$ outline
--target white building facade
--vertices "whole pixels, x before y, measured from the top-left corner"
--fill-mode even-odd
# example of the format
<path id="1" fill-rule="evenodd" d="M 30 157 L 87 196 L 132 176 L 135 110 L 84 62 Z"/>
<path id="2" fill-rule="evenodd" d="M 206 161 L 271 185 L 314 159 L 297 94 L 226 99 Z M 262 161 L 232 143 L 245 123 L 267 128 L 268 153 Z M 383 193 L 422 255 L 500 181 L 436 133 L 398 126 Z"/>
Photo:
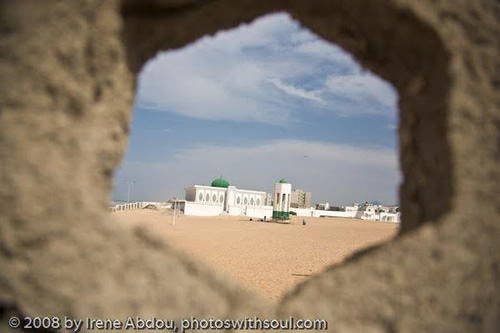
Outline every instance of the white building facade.
<path id="1" fill-rule="evenodd" d="M 184 215 L 207 216 L 229 215 L 238 216 L 240 215 L 259 218 L 270 218 L 273 213 L 273 206 L 266 205 L 268 200 L 267 192 L 239 189 L 231 185 L 222 177 L 213 181 L 211 186 L 195 185 L 185 188 L 185 201 L 183 205 Z"/>

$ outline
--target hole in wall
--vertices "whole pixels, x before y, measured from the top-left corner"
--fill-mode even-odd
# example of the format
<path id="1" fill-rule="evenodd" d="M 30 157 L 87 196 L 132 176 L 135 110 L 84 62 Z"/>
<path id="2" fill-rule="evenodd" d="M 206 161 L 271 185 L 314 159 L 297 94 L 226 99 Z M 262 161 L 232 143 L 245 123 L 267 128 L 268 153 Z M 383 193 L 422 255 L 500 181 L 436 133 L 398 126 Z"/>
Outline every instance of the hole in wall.
<path id="1" fill-rule="evenodd" d="M 379 205 L 398 206 L 397 187 L 400 180 L 397 153 L 397 94 L 392 86 L 361 67 L 343 50 L 302 28 L 284 12 L 264 16 L 247 25 L 198 40 L 182 49 L 161 53 L 145 65 L 140 74 L 128 153 L 115 176 L 114 199 L 122 201 L 162 202 L 175 198 L 185 198 L 184 188 L 195 184 L 208 186 L 221 172 L 236 188 L 268 192 L 272 198 L 274 183 L 285 177 L 293 187 L 313 194 L 309 205 L 301 201 L 303 207 L 291 207 L 299 216 L 293 217 L 290 225 L 248 222 L 248 210 L 240 209 L 240 216 L 201 217 L 181 216 L 174 227 L 172 214 L 153 211 L 128 212 L 120 215 L 126 223 L 138 223 L 146 214 L 151 220 L 151 227 L 189 253 L 203 259 L 249 288 L 271 299 L 277 299 L 292 286 L 329 265 L 338 263 L 355 251 L 387 240 L 395 235 L 397 224 L 368 221 L 384 216 Z M 207 188 L 193 195 L 205 208 L 217 206 L 217 195 Z M 256 205 L 255 197 L 235 196 L 236 206 Z M 359 210 L 352 204 L 372 203 Z M 350 211 L 356 210 L 355 219 L 346 219 Z M 212 213 L 199 208 L 200 216 Z M 271 204 L 266 196 L 261 205 Z M 331 214 L 337 218 L 318 217 Z M 307 218 L 306 227 L 299 223 Z"/>

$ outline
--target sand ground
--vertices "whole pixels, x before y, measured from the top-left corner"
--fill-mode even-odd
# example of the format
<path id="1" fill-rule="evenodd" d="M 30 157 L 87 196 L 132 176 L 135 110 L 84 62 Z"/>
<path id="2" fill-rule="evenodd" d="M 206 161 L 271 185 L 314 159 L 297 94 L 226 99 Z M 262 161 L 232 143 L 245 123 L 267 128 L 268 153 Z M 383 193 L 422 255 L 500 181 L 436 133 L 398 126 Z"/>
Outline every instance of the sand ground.
<path id="1" fill-rule="evenodd" d="M 333 264 L 338 264 L 355 251 L 389 240 L 397 234 L 397 224 L 339 218 L 306 218 L 307 226 L 301 225 L 302 218 L 293 218 L 291 224 L 281 224 L 252 221 L 245 217 L 222 216 L 218 217 L 203 217 L 181 216 L 176 219 L 176 225 L 172 225 L 172 213 L 147 210 L 138 210 L 111 214 L 121 223 L 146 226 L 153 233 L 168 240 L 178 248 L 198 259 L 206 262 L 216 269 L 244 286 L 270 300 L 277 300 L 295 285 Z"/>

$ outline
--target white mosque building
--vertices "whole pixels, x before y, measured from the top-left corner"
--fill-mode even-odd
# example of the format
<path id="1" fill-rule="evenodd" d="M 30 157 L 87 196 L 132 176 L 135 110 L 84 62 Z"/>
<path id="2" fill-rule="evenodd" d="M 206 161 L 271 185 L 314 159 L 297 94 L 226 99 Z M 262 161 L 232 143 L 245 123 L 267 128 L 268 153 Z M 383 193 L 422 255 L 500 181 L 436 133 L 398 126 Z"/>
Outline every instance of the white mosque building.
<path id="1" fill-rule="evenodd" d="M 290 202 L 291 185 L 284 180 L 281 181 L 275 185 L 275 191 L 279 190 L 279 196 L 275 195 L 275 207 L 271 206 L 266 192 L 260 191 L 240 189 L 230 185 L 228 181 L 220 177 L 212 182 L 210 186 L 198 185 L 189 186 L 185 188 L 185 201 L 181 203 L 181 207 L 185 215 L 202 216 L 212 216 L 227 215 L 240 216 L 240 215 L 258 218 L 270 218 L 276 215 L 276 217 L 288 218 Z M 282 189 L 290 187 L 290 191 L 287 192 Z M 281 186 L 276 185 L 281 184 Z"/>

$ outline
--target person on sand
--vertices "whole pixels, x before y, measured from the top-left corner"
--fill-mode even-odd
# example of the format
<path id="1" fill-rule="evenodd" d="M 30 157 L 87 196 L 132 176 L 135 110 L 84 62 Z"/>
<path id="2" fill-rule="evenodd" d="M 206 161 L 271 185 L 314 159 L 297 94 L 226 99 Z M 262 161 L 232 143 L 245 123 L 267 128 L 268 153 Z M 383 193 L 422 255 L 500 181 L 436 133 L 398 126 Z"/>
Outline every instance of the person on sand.
<path id="1" fill-rule="evenodd" d="M 302 224 L 302 225 L 306 225 L 306 223 L 305 219 L 303 219 Z"/>

